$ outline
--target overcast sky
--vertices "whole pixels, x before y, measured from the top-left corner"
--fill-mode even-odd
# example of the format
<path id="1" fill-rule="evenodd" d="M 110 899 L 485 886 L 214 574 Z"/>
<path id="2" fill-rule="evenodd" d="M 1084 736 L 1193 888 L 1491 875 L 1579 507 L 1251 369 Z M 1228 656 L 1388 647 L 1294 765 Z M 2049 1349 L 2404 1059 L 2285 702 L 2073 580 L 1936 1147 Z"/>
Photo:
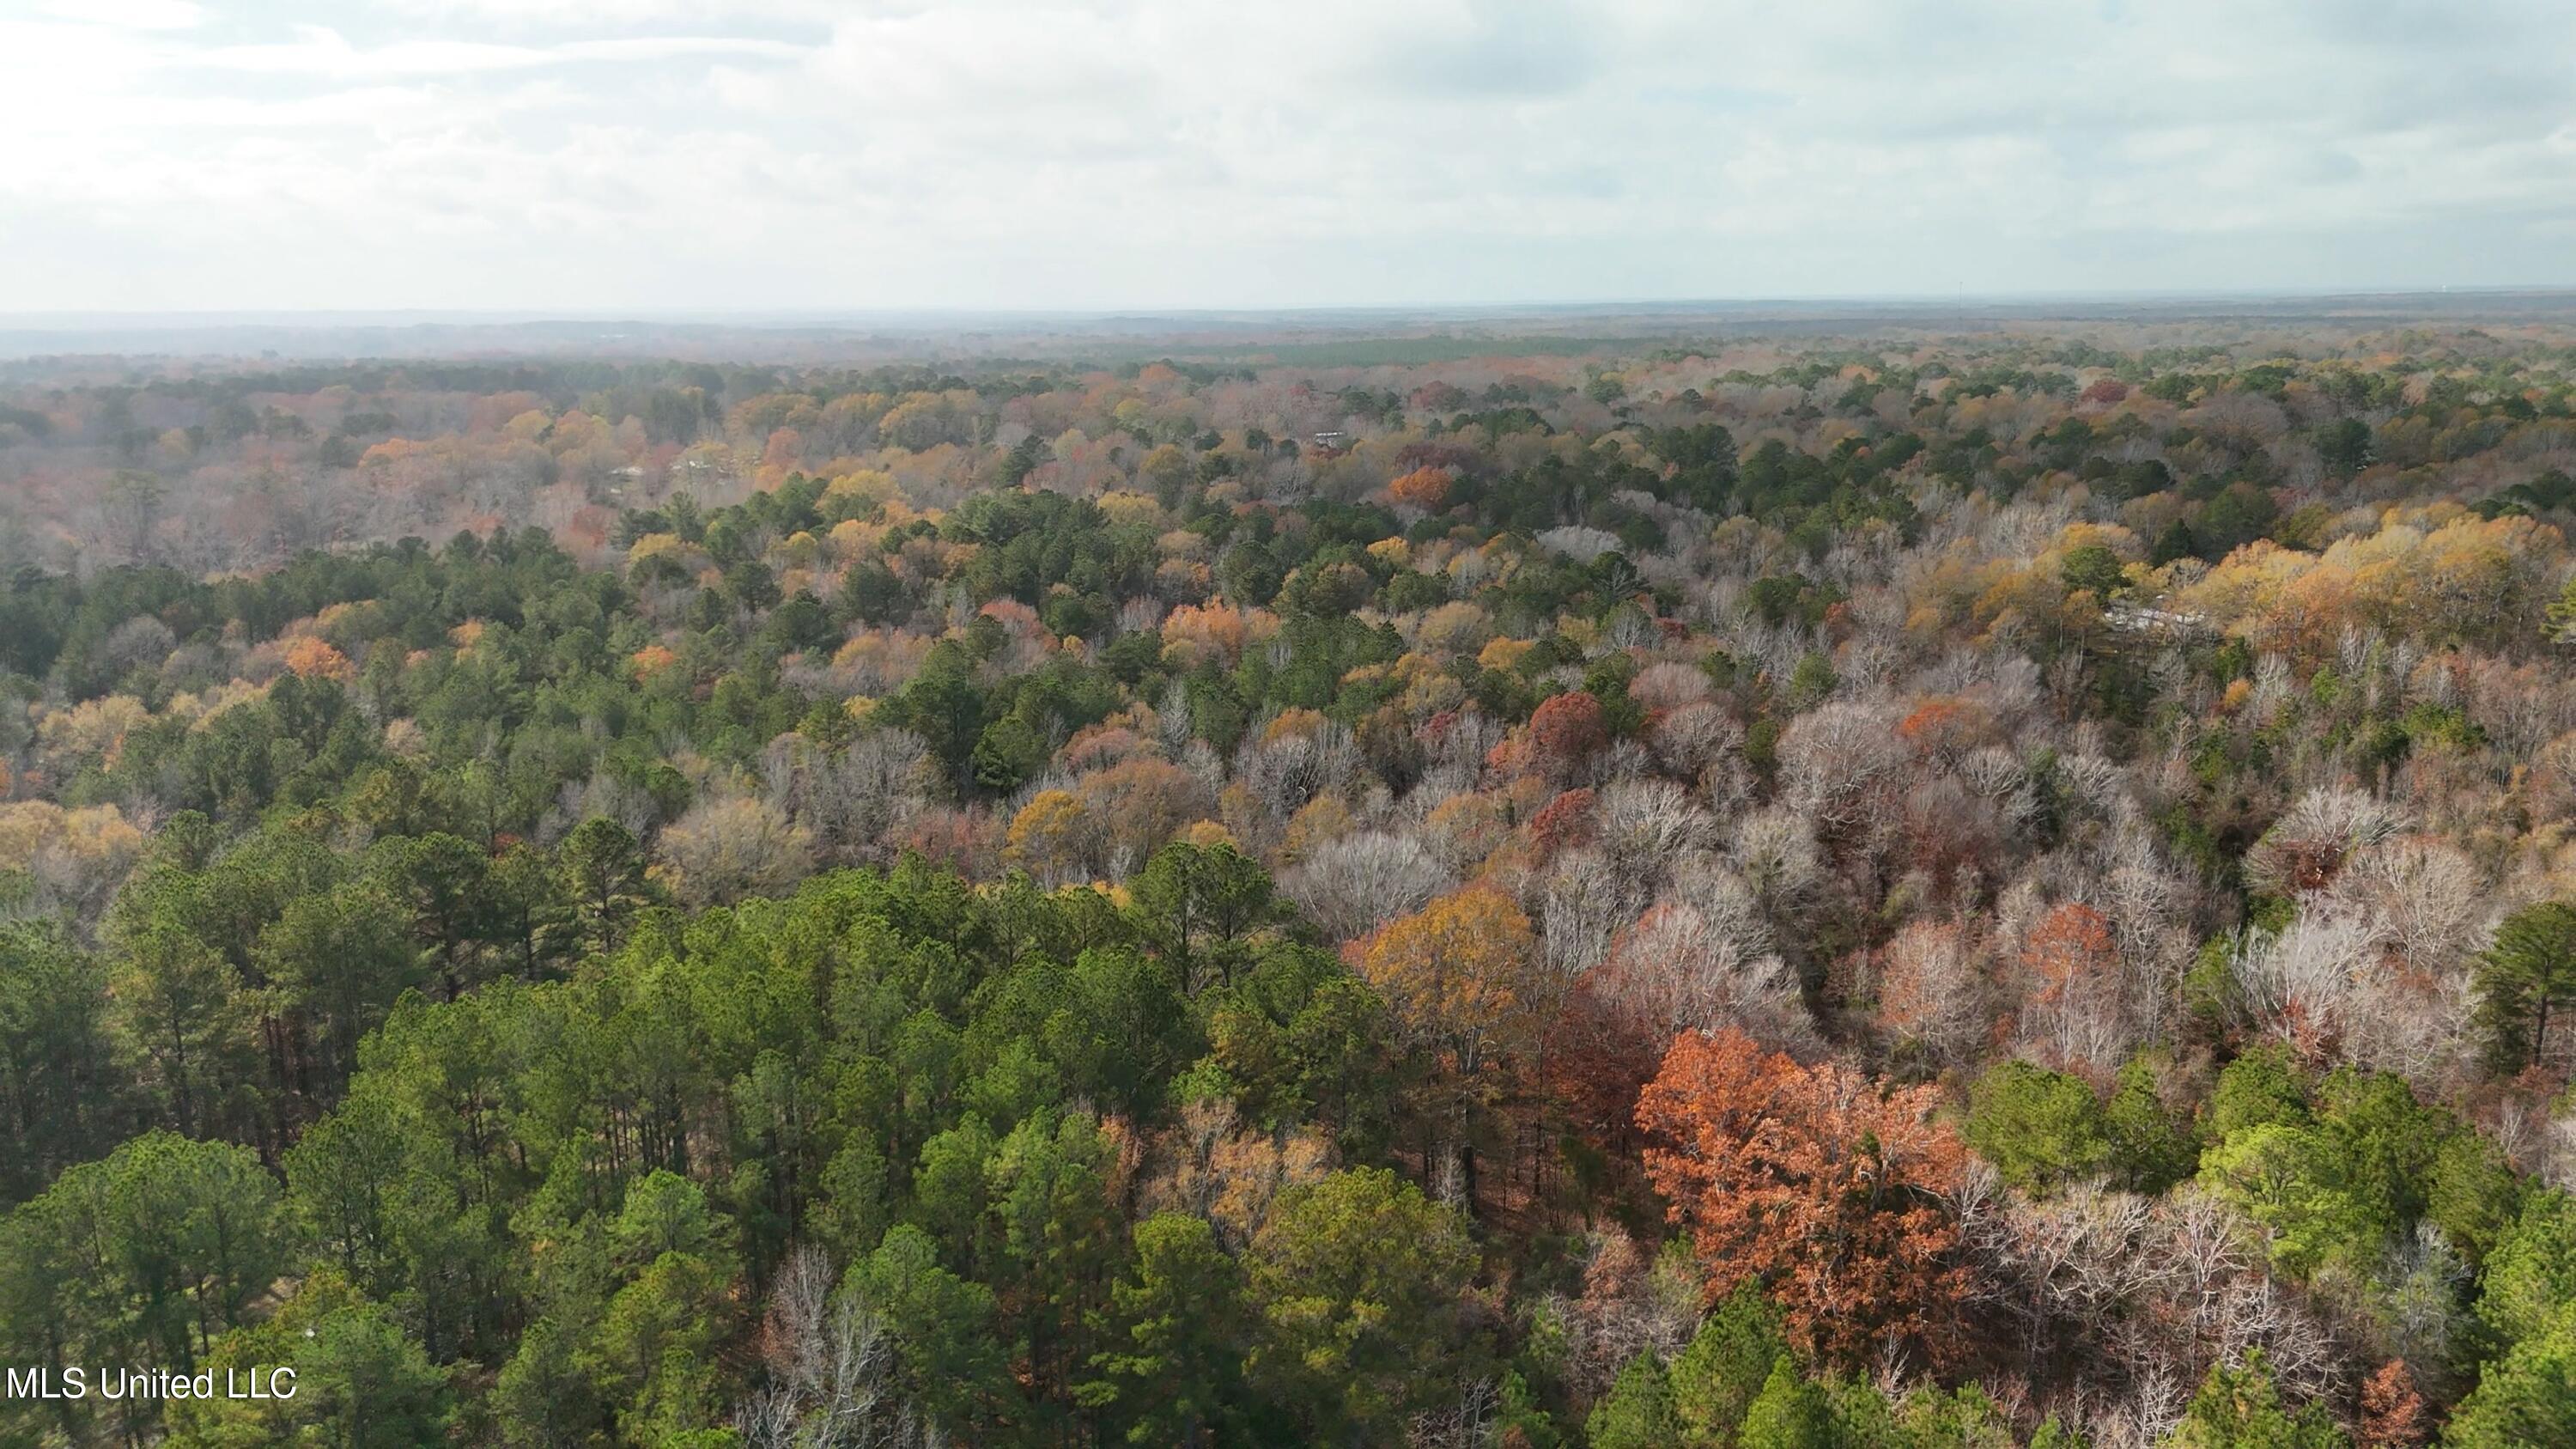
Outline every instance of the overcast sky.
<path id="1" fill-rule="evenodd" d="M 634 312 L 920 307 L 1092 309 L 2576 284 L 2576 27 L 2563 0 L 2263 4 L 2259 0 L 1799 1 L 1153 0 L 1098 4 L 653 0 L 0 0 L 0 310 L 401 307 Z"/>

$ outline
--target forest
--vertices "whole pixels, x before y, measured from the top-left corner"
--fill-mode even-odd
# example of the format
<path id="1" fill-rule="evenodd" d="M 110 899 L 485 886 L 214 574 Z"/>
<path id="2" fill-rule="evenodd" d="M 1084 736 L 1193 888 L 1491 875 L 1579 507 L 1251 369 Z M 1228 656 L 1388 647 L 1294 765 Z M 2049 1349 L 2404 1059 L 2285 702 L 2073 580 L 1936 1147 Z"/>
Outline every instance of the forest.
<path id="1" fill-rule="evenodd" d="M 0 368 L 0 1365 L 296 1369 L 293 1399 L 0 1399 L 0 1446 L 1417 1446 L 1421 1449 L 2495 1449 L 2576 1441 L 2576 325 L 2357 322 L 1722 330 L 1646 342 L 1385 346 L 1350 363 L 1235 352 L 866 365 L 517 356 L 361 360 L 52 356 Z"/>

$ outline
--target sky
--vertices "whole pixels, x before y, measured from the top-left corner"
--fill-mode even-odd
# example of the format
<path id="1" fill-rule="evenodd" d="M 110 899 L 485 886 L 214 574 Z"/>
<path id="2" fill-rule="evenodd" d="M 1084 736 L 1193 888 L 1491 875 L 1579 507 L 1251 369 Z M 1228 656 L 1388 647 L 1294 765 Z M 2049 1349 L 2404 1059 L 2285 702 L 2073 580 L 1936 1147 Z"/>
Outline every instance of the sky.
<path id="1" fill-rule="evenodd" d="M 920 308 L 1108 310 L 2405 289 L 2576 284 L 2576 34 L 2563 0 L 1947 0 L 1526 0 L 1160 0 L 867 3 L 863 0 L 0 0 L 0 312 L 407 308 L 634 315 Z"/>

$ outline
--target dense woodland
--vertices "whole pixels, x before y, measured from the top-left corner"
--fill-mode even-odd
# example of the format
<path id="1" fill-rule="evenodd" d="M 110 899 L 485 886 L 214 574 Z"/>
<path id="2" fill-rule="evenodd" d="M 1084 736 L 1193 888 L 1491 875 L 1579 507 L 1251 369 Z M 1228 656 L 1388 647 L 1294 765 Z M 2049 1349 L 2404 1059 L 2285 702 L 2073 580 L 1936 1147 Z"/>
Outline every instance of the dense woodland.
<path id="1" fill-rule="evenodd" d="M 2537 328 L 2134 336 L 2029 326 L 2004 334 L 1721 342 L 1311 367 L 1250 360 L 838 369 L 534 360 L 328 364 L 55 358 L 6 371 L 0 413 L 0 1363 L 297 1366 L 292 1402 L 0 1402 L 0 1444 L 1046 1446 L 2493 1446 L 2576 1443 L 2576 687 L 2563 637 L 2576 629 L 2576 337 Z"/>

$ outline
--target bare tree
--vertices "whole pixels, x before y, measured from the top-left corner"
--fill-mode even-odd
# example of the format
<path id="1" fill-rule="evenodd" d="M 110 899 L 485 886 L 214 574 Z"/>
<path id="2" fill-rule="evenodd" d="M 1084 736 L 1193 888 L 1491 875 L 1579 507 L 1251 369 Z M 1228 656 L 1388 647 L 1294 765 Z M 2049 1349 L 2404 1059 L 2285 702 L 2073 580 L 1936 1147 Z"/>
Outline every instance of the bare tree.
<path id="1" fill-rule="evenodd" d="M 1897 1040 L 1915 1043 L 1938 1063 L 1955 1064 L 1972 1060 L 1984 1040 L 1994 1012 L 1972 939 L 1961 925 L 1946 922 L 1915 921 L 1902 928 L 1881 952 L 1877 1014 L 1879 1027 Z"/>
<path id="2" fill-rule="evenodd" d="M 1776 924 L 1793 911 L 1823 882 L 1823 868 L 1809 816 L 1777 804 L 1747 816 L 1738 823 L 1730 852 L 1731 862 Z"/>
<path id="3" fill-rule="evenodd" d="M 2091 1408 L 2087 1416 L 2103 1442 L 2153 1445 L 2177 1422 L 2190 1392 L 2213 1366 L 2261 1349 L 2283 1394 L 2293 1403 L 2334 1396 L 2349 1380 L 2353 1346 L 2301 1296 L 2264 1273 L 2258 1233 L 2223 1203 L 2192 1187 L 2158 1200 L 2081 1184 L 2043 1202 L 2021 1198 L 1984 1170 L 1974 1173 L 1958 1204 L 1963 1248 L 1978 1267 L 1981 1303 L 2012 1326 L 2012 1351 L 2035 1371 L 2061 1378 L 2061 1398 Z"/>
<path id="4" fill-rule="evenodd" d="M 699 905 L 730 902 L 748 894 L 780 894 L 813 870 L 811 833 L 791 821 L 784 811 L 760 798 L 720 796 L 702 801 L 663 832 L 658 843 L 662 872 L 681 899 Z"/>
<path id="5" fill-rule="evenodd" d="M 1904 758 L 1884 709 L 1836 699 L 1794 720 L 1779 739 L 1781 800 L 1811 818 L 1827 834 L 1857 824 L 1868 810 L 1873 790 L 1898 772 Z"/>
<path id="6" fill-rule="evenodd" d="M 2376 842 L 2354 852 L 2333 886 L 2333 898 L 2358 910 L 2377 940 L 2417 970 L 2440 973 L 2455 969 L 2478 949 L 2492 924 L 2493 909 L 2482 874 L 2464 850 L 2438 838 L 2409 834 Z"/>
<path id="7" fill-rule="evenodd" d="M 1651 896 L 1661 885 L 1675 861 L 1704 847 L 1715 835 L 1715 822 L 1681 787 L 1659 779 L 1618 779 L 1603 787 L 1598 796 L 1599 842 L 1615 876 L 1641 896 Z"/>
<path id="8" fill-rule="evenodd" d="M 936 768 L 925 742 L 906 730 L 874 730 L 862 734 L 799 781 L 798 816 L 836 860 L 881 865 L 891 861 L 905 829 L 923 809 L 933 788 Z"/>
<path id="9" fill-rule="evenodd" d="M 1544 886 L 1538 918 L 1542 959 L 1561 980 L 1571 980 L 1597 967 L 1606 956 L 1616 932 L 1635 912 L 1628 893 L 1600 851 L 1587 848 L 1560 852 Z"/>
<path id="10" fill-rule="evenodd" d="M 895 1357 L 886 1325 L 852 1293 L 834 1293 L 831 1265 L 820 1250 L 806 1245 L 793 1250 L 772 1284 L 759 1344 L 770 1382 L 736 1408 L 734 1429 L 752 1449 L 931 1449 L 940 1436 L 922 1426 L 908 1406 L 890 1402 Z"/>
<path id="11" fill-rule="evenodd" d="M 2246 855 L 2245 866 L 2249 881 L 2260 889 L 2279 895 L 2291 895 L 2328 886 L 2353 853 L 2393 837 L 2404 826 L 2400 812 L 2387 802 L 2357 790 L 2335 786 L 2303 793 Z"/>
<path id="12" fill-rule="evenodd" d="M 1752 950 L 1687 903 L 1664 901 L 1650 909 L 1620 939 L 1610 959 L 1586 978 L 1600 999 L 1641 1026 L 1652 1040 L 1666 1041 L 1681 1031 L 1713 1032 L 1733 1025 L 1765 1046 L 1805 1057 L 1822 1045 L 1795 978 L 1777 955 Z"/>
<path id="13" fill-rule="evenodd" d="M 1367 830 L 1335 838 L 1316 847 L 1305 860 L 1282 875 L 1279 889 L 1335 940 L 1353 939 L 1392 919 L 1418 910 L 1454 882 L 1449 872 L 1432 853 L 1413 837 Z"/>

